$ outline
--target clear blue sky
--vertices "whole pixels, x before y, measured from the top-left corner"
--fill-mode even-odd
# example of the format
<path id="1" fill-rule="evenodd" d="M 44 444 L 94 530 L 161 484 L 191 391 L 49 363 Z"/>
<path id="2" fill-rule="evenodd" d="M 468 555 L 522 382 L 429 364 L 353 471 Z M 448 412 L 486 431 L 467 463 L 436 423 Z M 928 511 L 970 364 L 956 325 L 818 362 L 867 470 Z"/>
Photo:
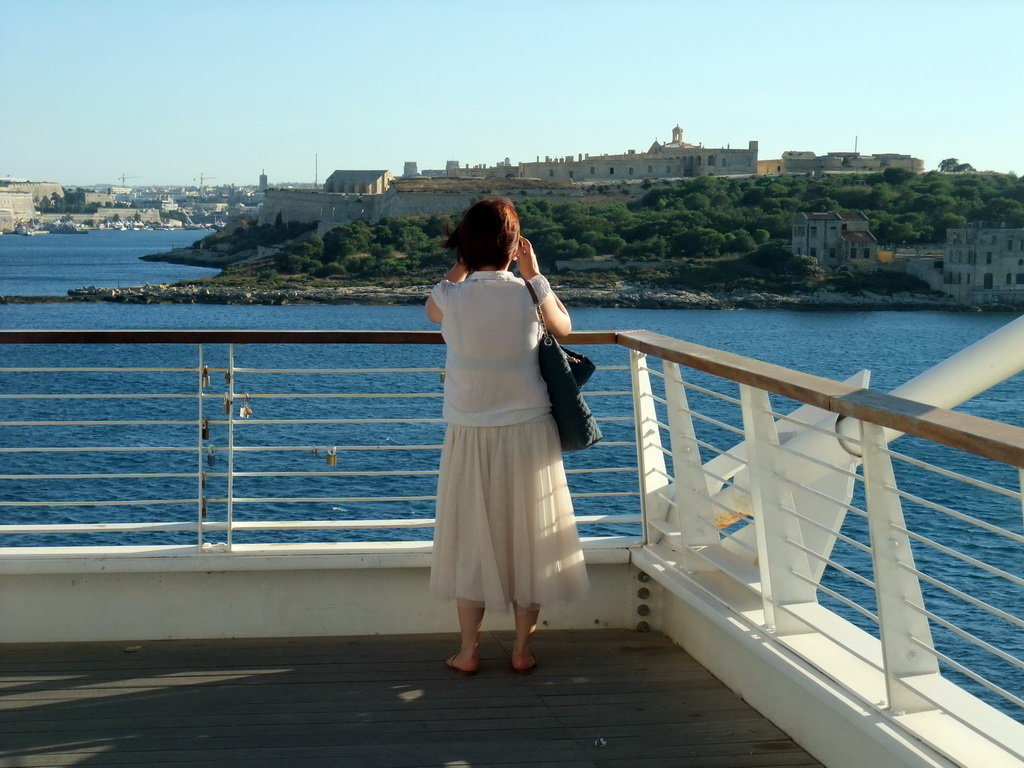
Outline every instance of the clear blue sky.
<path id="1" fill-rule="evenodd" d="M 760 141 L 760 159 L 777 158 L 785 150 L 839 151 L 912 153 L 930 168 L 953 156 L 982 170 L 1024 173 L 1024 57 L 1024 0 L 863 0 L 859 2 L 744 0 L 693 3 L 686 0 L 520 0 L 502 3 L 463 0 L 182 0 L 168 3 L 115 0 L 0 0 L 0 65 L 6 88 L 0 107 L 0 175 L 77 184 L 112 183 L 124 173 L 128 184 L 192 184 L 201 173 L 221 183 L 254 184 L 263 168 L 272 182 L 323 180 L 333 169 L 388 169 L 400 175 L 405 161 L 416 161 L 421 169 L 442 168 L 448 159 L 472 164 L 560 155 L 645 150 L 681 124 L 687 141 L 716 147 Z"/>

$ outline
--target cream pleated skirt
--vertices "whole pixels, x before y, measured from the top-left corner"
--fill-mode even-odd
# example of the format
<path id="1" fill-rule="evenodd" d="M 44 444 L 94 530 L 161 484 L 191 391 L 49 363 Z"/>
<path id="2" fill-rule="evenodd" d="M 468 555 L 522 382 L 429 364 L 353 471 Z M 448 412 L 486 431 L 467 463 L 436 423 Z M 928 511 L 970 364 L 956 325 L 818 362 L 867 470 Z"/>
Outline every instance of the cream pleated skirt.
<path id="1" fill-rule="evenodd" d="M 562 604 L 583 598 L 589 587 L 564 469 L 557 431 L 550 415 L 529 422 L 501 427 L 468 427 L 449 423 L 441 456 L 430 588 L 432 595 L 494 610 L 527 609 L 532 607 Z"/>

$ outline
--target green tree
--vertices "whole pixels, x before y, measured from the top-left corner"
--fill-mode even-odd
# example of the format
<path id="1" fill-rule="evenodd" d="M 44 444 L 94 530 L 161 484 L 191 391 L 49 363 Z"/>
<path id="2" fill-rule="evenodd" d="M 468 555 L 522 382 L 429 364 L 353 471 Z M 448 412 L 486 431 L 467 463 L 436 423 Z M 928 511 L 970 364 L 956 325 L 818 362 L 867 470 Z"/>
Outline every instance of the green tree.
<path id="1" fill-rule="evenodd" d="M 938 171 L 946 173 L 956 173 L 975 172 L 975 168 L 968 163 L 962 163 L 956 158 L 948 158 L 941 161 L 938 166 Z"/>
<path id="2" fill-rule="evenodd" d="M 914 172 L 905 168 L 886 168 L 882 173 L 883 180 L 888 183 L 897 186 L 902 184 L 914 177 Z"/>

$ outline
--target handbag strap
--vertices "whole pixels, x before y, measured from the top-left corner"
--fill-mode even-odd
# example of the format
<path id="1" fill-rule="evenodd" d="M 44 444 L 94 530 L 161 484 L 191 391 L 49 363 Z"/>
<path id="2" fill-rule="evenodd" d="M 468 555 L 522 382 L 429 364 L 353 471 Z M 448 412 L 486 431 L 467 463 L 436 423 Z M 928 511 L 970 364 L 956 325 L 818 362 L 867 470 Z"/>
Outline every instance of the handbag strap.
<path id="1" fill-rule="evenodd" d="M 553 339 L 548 330 L 544 318 L 537 296 L 532 286 L 529 281 L 525 281 L 525 285 L 531 296 L 542 331 L 542 343 L 550 345 Z"/>

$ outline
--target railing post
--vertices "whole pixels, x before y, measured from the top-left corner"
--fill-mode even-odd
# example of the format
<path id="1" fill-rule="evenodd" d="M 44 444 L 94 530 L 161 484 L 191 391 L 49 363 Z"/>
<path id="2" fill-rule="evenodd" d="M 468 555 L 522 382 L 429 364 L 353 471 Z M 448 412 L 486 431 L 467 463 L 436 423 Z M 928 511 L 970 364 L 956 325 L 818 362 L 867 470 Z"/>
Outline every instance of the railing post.
<path id="1" fill-rule="evenodd" d="M 197 538 L 197 547 L 201 552 L 204 538 L 204 516 L 206 505 L 204 500 L 205 494 L 205 471 L 204 467 L 205 455 L 205 449 L 202 430 L 203 421 L 205 416 L 204 409 L 204 385 L 203 376 L 204 354 L 204 347 L 201 343 L 198 347 L 197 377 L 198 395 L 198 421 L 196 430 L 197 440 Z"/>
<path id="2" fill-rule="evenodd" d="M 1021 503 L 1022 521 L 1024 521 L 1024 467 L 1018 468 L 1018 492 Z"/>
<path id="3" fill-rule="evenodd" d="M 644 536 L 644 542 L 648 543 L 658 538 L 658 532 L 650 527 L 650 520 L 663 519 L 669 507 L 670 501 L 668 492 L 670 480 L 666 466 L 646 354 L 632 350 L 630 356 L 639 487 Z"/>
<path id="4" fill-rule="evenodd" d="M 767 391 L 741 384 L 740 391 L 749 462 L 748 480 L 750 485 L 762 596 L 766 628 L 779 635 L 800 634 L 810 631 L 807 625 L 785 610 L 786 606 L 816 603 L 816 594 L 808 555 L 803 548 L 803 539 L 799 519 L 795 516 L 792 490 L 784 480 L 784 457 L 780 448 L 778 434 Z"/>
<path id="5" fill-rule="evenodd" d="M 935 709 L 934 705 L 918 695 L 901 682 L 907 677 L 938 674 L 938 660 L 929 650 L 934 648 L 928 620 L 924 613 L 924 603 L 906 527 L 883 427 L 863 421 L 861 427 L 865 489 L 885 679 L 890 710 L 897 714 Z"/>
<path id="6" fill-rule="evenodd" d="M 672 541 L 671 549 L 681 555 L 683 567 L 690 571 L 716 570 L 707 559 L 693 555 L 691 547 L 719 544 L 721 538 L 716 522 L 708 486 L 680 368 L 677 363 L 663 361 L 663 365 L 674 482 L 673 504 L 669 509 L 667 518 L 679 532 L 678 541 Z"/>
<path id="7" fill-rule="evenodd" d="M 227 443 L 227 468 L 226 499 L 227 549 L 231 549 L 233 538 L 233 509 L 234 487 L 234 447 L 235 425 L 235 385 L 234 344 L 229 344 L 228 351 L 227 384 L 228 384 L 227 403 L 228 438 Z"/>

